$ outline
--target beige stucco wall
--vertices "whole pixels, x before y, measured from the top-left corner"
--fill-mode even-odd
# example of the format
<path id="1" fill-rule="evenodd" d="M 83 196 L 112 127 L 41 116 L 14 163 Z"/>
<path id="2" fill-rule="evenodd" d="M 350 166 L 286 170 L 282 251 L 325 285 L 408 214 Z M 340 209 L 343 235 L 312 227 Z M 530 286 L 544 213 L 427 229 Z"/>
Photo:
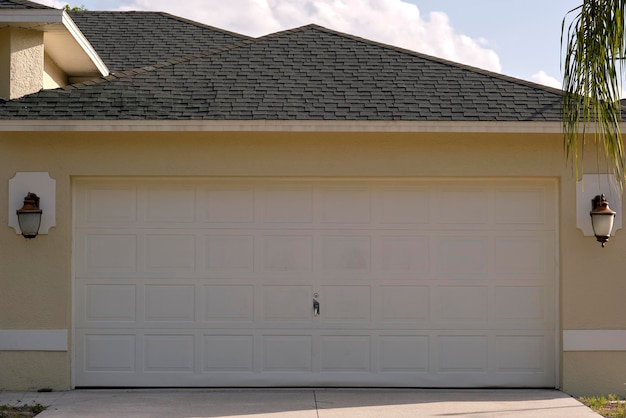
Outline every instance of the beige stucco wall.
<path id="1" fill-rule="evenodd" d="M 57 226 L 47 235 L 28 242 L 7 226 L 7 210 L 0 210 L 0 267 L 0 291 L 6 303 L 0 304 L 0 329 L 66 329 L 71 332 L 71 261 L 72 178 L 83 176 L 250 176 L 445 177 L 469 176 L 486 177 L 547 177 L 559 179 L 560 187 L 560 240 L 560 318 L 563 329 L 626 329 L 623 299 L 626 289 L 623 273 L 626 268 L 626 241 L 622 230 L 602 250 L 592 237 L 584 237 L 576 227 L 575 183 L 570 169 L 565 166 L 560 134 L 477 134 L 345 133 L 101 133 L 0 133 L 0 196 L 8 196 L 8 180 L 18 171 L 47 171 L 57 182 Z M 575 394 L 608 390 L 621 393 L 623 384 L 613 388 L 624 373 L 619 367 L 611 367 L 609 359 L 622 360 L 625 353 L 608 356 L 597 353 L 568 352 L 561 356 L 561 383 L 565 391 Z M 70 389 L 71 353 L 0 353 L 0 370 L 10 362 L 18 361 L 22 364 L 21 375 L 0 382 L 0 389 L 30 389 L 48 385 L 58 389 Z M 595 376 L 599 374 L 594 365 L 613 376 L 596 381 Z M 589 367 L 577 367 L 581 361 Z"/>
<path id="2" fill-rule="evenodd" d="M 16 98 L 39 91 L 43 88 L 44 58 L 43 32 L 34 30 L 12 27 L 0 29 L 0 61 L 4 71 L 0 78 L 0 97 L 11 98 Z"/>
<path id="3" fill-rule="evenodd" d="M 563 374 L 568 378 L 564 380 L 563 390 L 573 396 L 594 396 L 611 394 L 615 394 L 623 398 L 626 396 L 626 351 L 597 351 L 595 352 L 566 352 L 563 356 Z"/>
<path id="4" fill-rule="evenodd" d="M 52 89 L 67 85 L 68 83 L 67 75 L 63 71 L 49 55 L 45 54 L 44 59 L 43 89 Z"/>

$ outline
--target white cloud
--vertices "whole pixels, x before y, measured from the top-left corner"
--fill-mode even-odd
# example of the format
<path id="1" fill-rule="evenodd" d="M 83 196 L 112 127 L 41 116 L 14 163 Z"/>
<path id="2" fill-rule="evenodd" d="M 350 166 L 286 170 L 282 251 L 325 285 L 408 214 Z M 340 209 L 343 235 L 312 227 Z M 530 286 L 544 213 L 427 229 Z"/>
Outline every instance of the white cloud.
<path id="1" fill-rule="evenodd" d="M 52 7 L 60 9 L 64 7 L 68 2 L 68 1 L 48 0 L 33 0 L 37 3 L 43 4 Z"/>
<path id="2" fill-rule="evenodd" d="M 422 17 L 417 6 L 400 0 L 200 0 L 175 1 L 166 0 L 129 0 L 121 10 L 160 10 L 225 29 L 253 36 L 259 36 L 312 23 L 332 29 L 454 61 L 498 72 L 502 69 L 497 53 L 487 47 L 486 39 L 474 39 L 457 32 L 451 25 L 447 15 L 440 12 L 432 13 L 426 18 Z"/>
<path id="3" fill-rule="evenodd" d="M 562 87 L 562 82 L 553 77 L 550 76 L 542 70 L 532 75 L 531 80 L 534 82 L 559 89 Z"/>

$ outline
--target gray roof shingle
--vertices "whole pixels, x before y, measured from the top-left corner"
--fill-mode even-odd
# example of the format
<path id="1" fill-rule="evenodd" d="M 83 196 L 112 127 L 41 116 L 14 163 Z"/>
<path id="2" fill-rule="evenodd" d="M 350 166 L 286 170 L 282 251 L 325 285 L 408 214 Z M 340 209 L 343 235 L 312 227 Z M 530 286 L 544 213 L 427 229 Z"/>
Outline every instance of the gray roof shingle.
<path id="1" fill-rule="evenodd" d="M 223 47 L 242 40 L 249 39 L 249 37 L 198 23 L 165 13 L 157 12 L 114 12 L 81 11 L 70 13 L 71 18 L 90 42 L 111 72 L 142 67 L 175 57 L 184 56 L 217 47 Z"/>
<path id="2" fill-rule="evenodd" d="M 0 0 L 0 9 L 54 9 L 51 7 L 47 6 L 33 2 L 25 0 Z"/>
<path id="3" fill-rule="evenodd" d="M 560 121 L 561 91 L 329 30 L 315 24 L 254 39 L 247 39 L 230 46 L 146 67 L 138 70 L 118 73 L 95 81 L 38 93 L 19 99 L 0 103 L 0 119 L 116 119 L 259 120 L 468 121 Z"/>

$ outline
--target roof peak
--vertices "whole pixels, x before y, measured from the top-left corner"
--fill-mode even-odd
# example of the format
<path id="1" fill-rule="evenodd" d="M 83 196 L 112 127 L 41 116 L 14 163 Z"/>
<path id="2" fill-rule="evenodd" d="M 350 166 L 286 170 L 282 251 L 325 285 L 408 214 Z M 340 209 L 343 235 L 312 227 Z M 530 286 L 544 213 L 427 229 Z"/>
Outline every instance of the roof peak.
<path id="1" fill-rule="evenodd" d="M 224 47 L 213 48 L 196 53 L 177 57 L 149 65 L 117 72 L 106 77 L 84 83 L 77 83 L 64 87 L 68 89 L 79 88 L 84 86 L 108 81 L 119 78 L 131 77 L 136 75 L 158 70 L 167 67 L 188 62 L 229 51 L 256 43 L 306 31 L 313 30 L 374 46 L 395 51 L 400 53 L 441 64 L 455 67 L 459 69 L 536 89 L 540 89 L 550 93 L 561 95 L 562 90 L 529 81 L 461 63 L 426 54 L 412 50 L 381 42 L 372 40 L 332 29 L 313 23 L 272 33 L 255 38 L 246 37 L 240 41 Z M 163 12 L 119 12 L 123 13 L 154 13 L 191 23 L 202 24 Z M 217 29 L 207 25 L 208 28 Z"/>
<path id="2" fill-rule="evenodd" d="M 390 49 L 446 65 L 451 65 L 456 67 L 462 69 L 501 79 L 505 81 L 517 83 L 530 87 L 542 89 L 551 93 L 562 94 L 562 90 L 557 88 L 552 87 L 515 77 L 492 71 L 478 67 L 419 52 L 417 51 L 370 39 L 328 28 L 314 23 L 309 24 L 273 33 L 257 38 L 262 39 L 285 34 L 309 30 L 317 30 L 368 44 Z"/>

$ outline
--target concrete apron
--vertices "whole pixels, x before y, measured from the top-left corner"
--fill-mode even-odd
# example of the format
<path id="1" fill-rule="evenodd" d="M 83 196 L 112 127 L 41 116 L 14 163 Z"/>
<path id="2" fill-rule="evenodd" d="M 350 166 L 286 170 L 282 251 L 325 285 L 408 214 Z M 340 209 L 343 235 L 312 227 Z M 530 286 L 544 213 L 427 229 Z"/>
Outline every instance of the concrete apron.
<path id="1" fill-rule="evenodd" d="M 258 417 L 328 418 L 353 417 L 365 418 L 440 417 L 566 417 L 571 418 L 600 416 L 568 395 L 556 390 L 516 390 L 382 389 L 149 389 L 121 390 L 78 390 L 66 392 L 38 393 L 26 392 L 0 392 L 0 404 L 18 405 L 39 403 L 49 408 L 37 418 L 101 418 L 106 417 L 145 418 Z"/>

